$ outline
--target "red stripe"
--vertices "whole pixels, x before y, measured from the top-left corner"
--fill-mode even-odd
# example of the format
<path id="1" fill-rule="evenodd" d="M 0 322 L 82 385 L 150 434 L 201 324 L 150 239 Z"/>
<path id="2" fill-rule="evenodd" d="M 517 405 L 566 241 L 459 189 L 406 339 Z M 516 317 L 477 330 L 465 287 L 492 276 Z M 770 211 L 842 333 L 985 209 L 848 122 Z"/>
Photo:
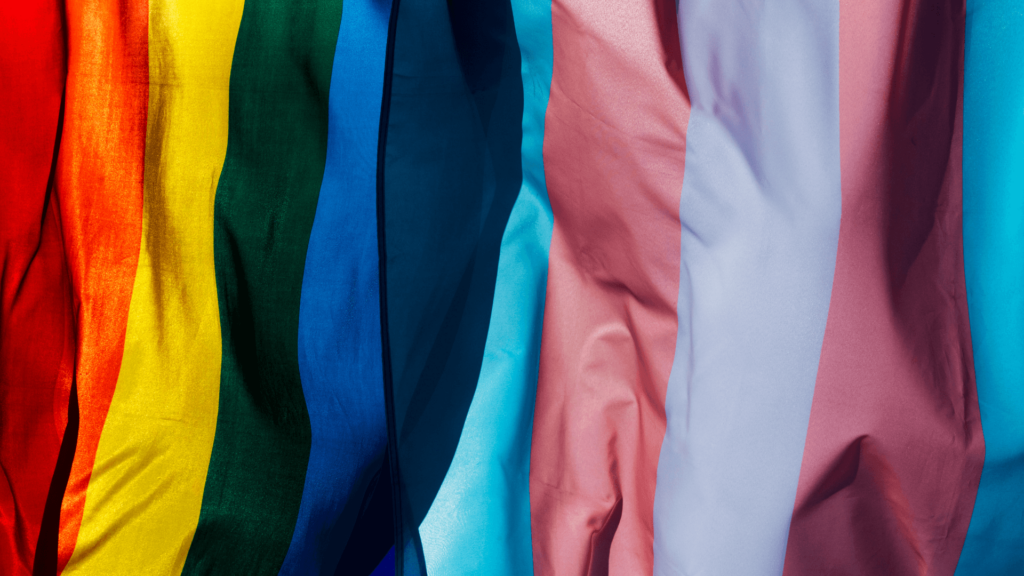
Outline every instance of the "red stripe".
<path id="1" fill-rule="evenodd" d="M 653 570 L 653 504 L 657 463 L 665 430 L 664 399 L 676 341 L 680 246 L 679 209 L 689 105 L 684 90 L 673 0 L 652 3 L 584 0 L 554 0 L 552 7 L 554 65 L 544 147 L 547 183 L 554 219 L 530 470 L 534 558 L 536 574 L 649 573 Z"/>
<path id="2" fill-rule="evenodd" d="M 70 307 L 55 205 L 46 199 L 52 165 L 64 77 L 64 50 L 60 8 L 56 2 L 1 2 L 0 7 L 0 123 L 0 156 L 4 163 L 0 175 L 0 383 L 0 463 L 5 481 L 0 481 L 0 575 L 30 574 L 46 500 L 66 422 L 73 356 Z"/>
<path id="3" fill-rule="evenodd" d="M 953 574 L 969 523 L 984 452 L 975 387 L 963 269 L 961 199 L 963 3 L 954 1 L 937 3 L 920 0 L 843 0 L 840 15 L 840 77 L 842 216 L 834 285 L 785 566 L 786 575 L 841 572 L 856 574 Z"/>
<path id="4" fill-rule="evenodd" d="M 57 174 L 57 185 L 74 296 L 77 341 L 76 372 L 80 417 L 77 449 L 62 507 L 58 565 L 62 571 L 74 549 L 99 439 L 116 383 L 122 357 L 129 304 L 136 271 L 141 239 L 144 159 L 148 97 L 148 0 L 67 0 L 69 57 L 64 129 Z"/>

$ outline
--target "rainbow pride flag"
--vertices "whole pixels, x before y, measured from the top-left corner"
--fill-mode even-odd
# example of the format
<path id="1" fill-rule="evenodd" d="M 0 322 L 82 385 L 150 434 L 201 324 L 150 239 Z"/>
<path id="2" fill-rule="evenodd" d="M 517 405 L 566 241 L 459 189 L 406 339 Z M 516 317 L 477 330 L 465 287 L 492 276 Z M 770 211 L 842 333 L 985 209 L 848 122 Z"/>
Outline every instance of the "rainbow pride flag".
<path id="1" fill-rule="evenodd" d="M 1004 0 L 10 0 L 0 10 L 0 576 L 157 575 L 817 576 L 822 574 L 987 576 L 1024 575 L 1024 4 Z"/>

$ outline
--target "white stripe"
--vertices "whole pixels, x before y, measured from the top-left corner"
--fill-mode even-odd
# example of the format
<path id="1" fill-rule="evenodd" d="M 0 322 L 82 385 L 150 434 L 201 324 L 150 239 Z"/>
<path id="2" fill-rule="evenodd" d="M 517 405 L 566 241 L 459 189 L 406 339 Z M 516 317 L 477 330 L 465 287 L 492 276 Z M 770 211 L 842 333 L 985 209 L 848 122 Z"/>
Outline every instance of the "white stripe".
<path id="1" fill-rule="evenodd" d="M 838 0 L 680 0 L 678 8 L 685 77 L 692 106 L 687 137 L 686 163 L 680 208 L 682 231 L 677 349 L 666 398 L 668 425 L 659 463 L 655 507 L 655 574 L 751 576 L 781 574 L 833 281 L 841 208 L 838 93 Z"/>

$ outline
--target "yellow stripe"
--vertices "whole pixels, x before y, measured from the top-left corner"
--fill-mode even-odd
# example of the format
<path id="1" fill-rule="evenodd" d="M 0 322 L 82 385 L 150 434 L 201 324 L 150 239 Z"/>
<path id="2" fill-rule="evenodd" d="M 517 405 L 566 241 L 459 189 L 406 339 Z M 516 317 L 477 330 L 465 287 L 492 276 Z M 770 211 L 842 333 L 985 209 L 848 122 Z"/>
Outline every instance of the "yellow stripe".
<path id="1" fill-rule="evenodd" d="M 149 43 L 150 87 L 145 166 L 142 248 L 130 306 L 123 363 L 98 448 L 77 545 L 65 574 L 180 574 L 198 521 L 217 420 L 221 362 L 221 341 L 214 259 L 213 218 L 215 193 L 226 152 L 228 133 L 228 92 L 232 57 L 244 0 L 150 0 Z"/>

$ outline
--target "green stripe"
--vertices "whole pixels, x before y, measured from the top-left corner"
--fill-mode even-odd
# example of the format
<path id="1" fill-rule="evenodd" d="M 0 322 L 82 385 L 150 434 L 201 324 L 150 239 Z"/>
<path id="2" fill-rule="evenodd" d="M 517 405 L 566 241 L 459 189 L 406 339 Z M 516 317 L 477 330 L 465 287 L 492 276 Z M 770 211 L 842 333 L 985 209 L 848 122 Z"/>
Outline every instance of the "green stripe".
<path id="1" fill-rule="evenodd" d="M 276 574 L 286 554 L 299 510 L 311 441 L 310 423 L 300 382 L 297 343 L 300 296 L 305 257 L 326 159 L 329 85 L 342 8 L 342 1 L 246 0 L 231 70 L 228 149 L 215 200 L 215 258 L 222 331 L 223 354 L 218 422 L 198 526 L 185 565 L 183 574 Z"/>

